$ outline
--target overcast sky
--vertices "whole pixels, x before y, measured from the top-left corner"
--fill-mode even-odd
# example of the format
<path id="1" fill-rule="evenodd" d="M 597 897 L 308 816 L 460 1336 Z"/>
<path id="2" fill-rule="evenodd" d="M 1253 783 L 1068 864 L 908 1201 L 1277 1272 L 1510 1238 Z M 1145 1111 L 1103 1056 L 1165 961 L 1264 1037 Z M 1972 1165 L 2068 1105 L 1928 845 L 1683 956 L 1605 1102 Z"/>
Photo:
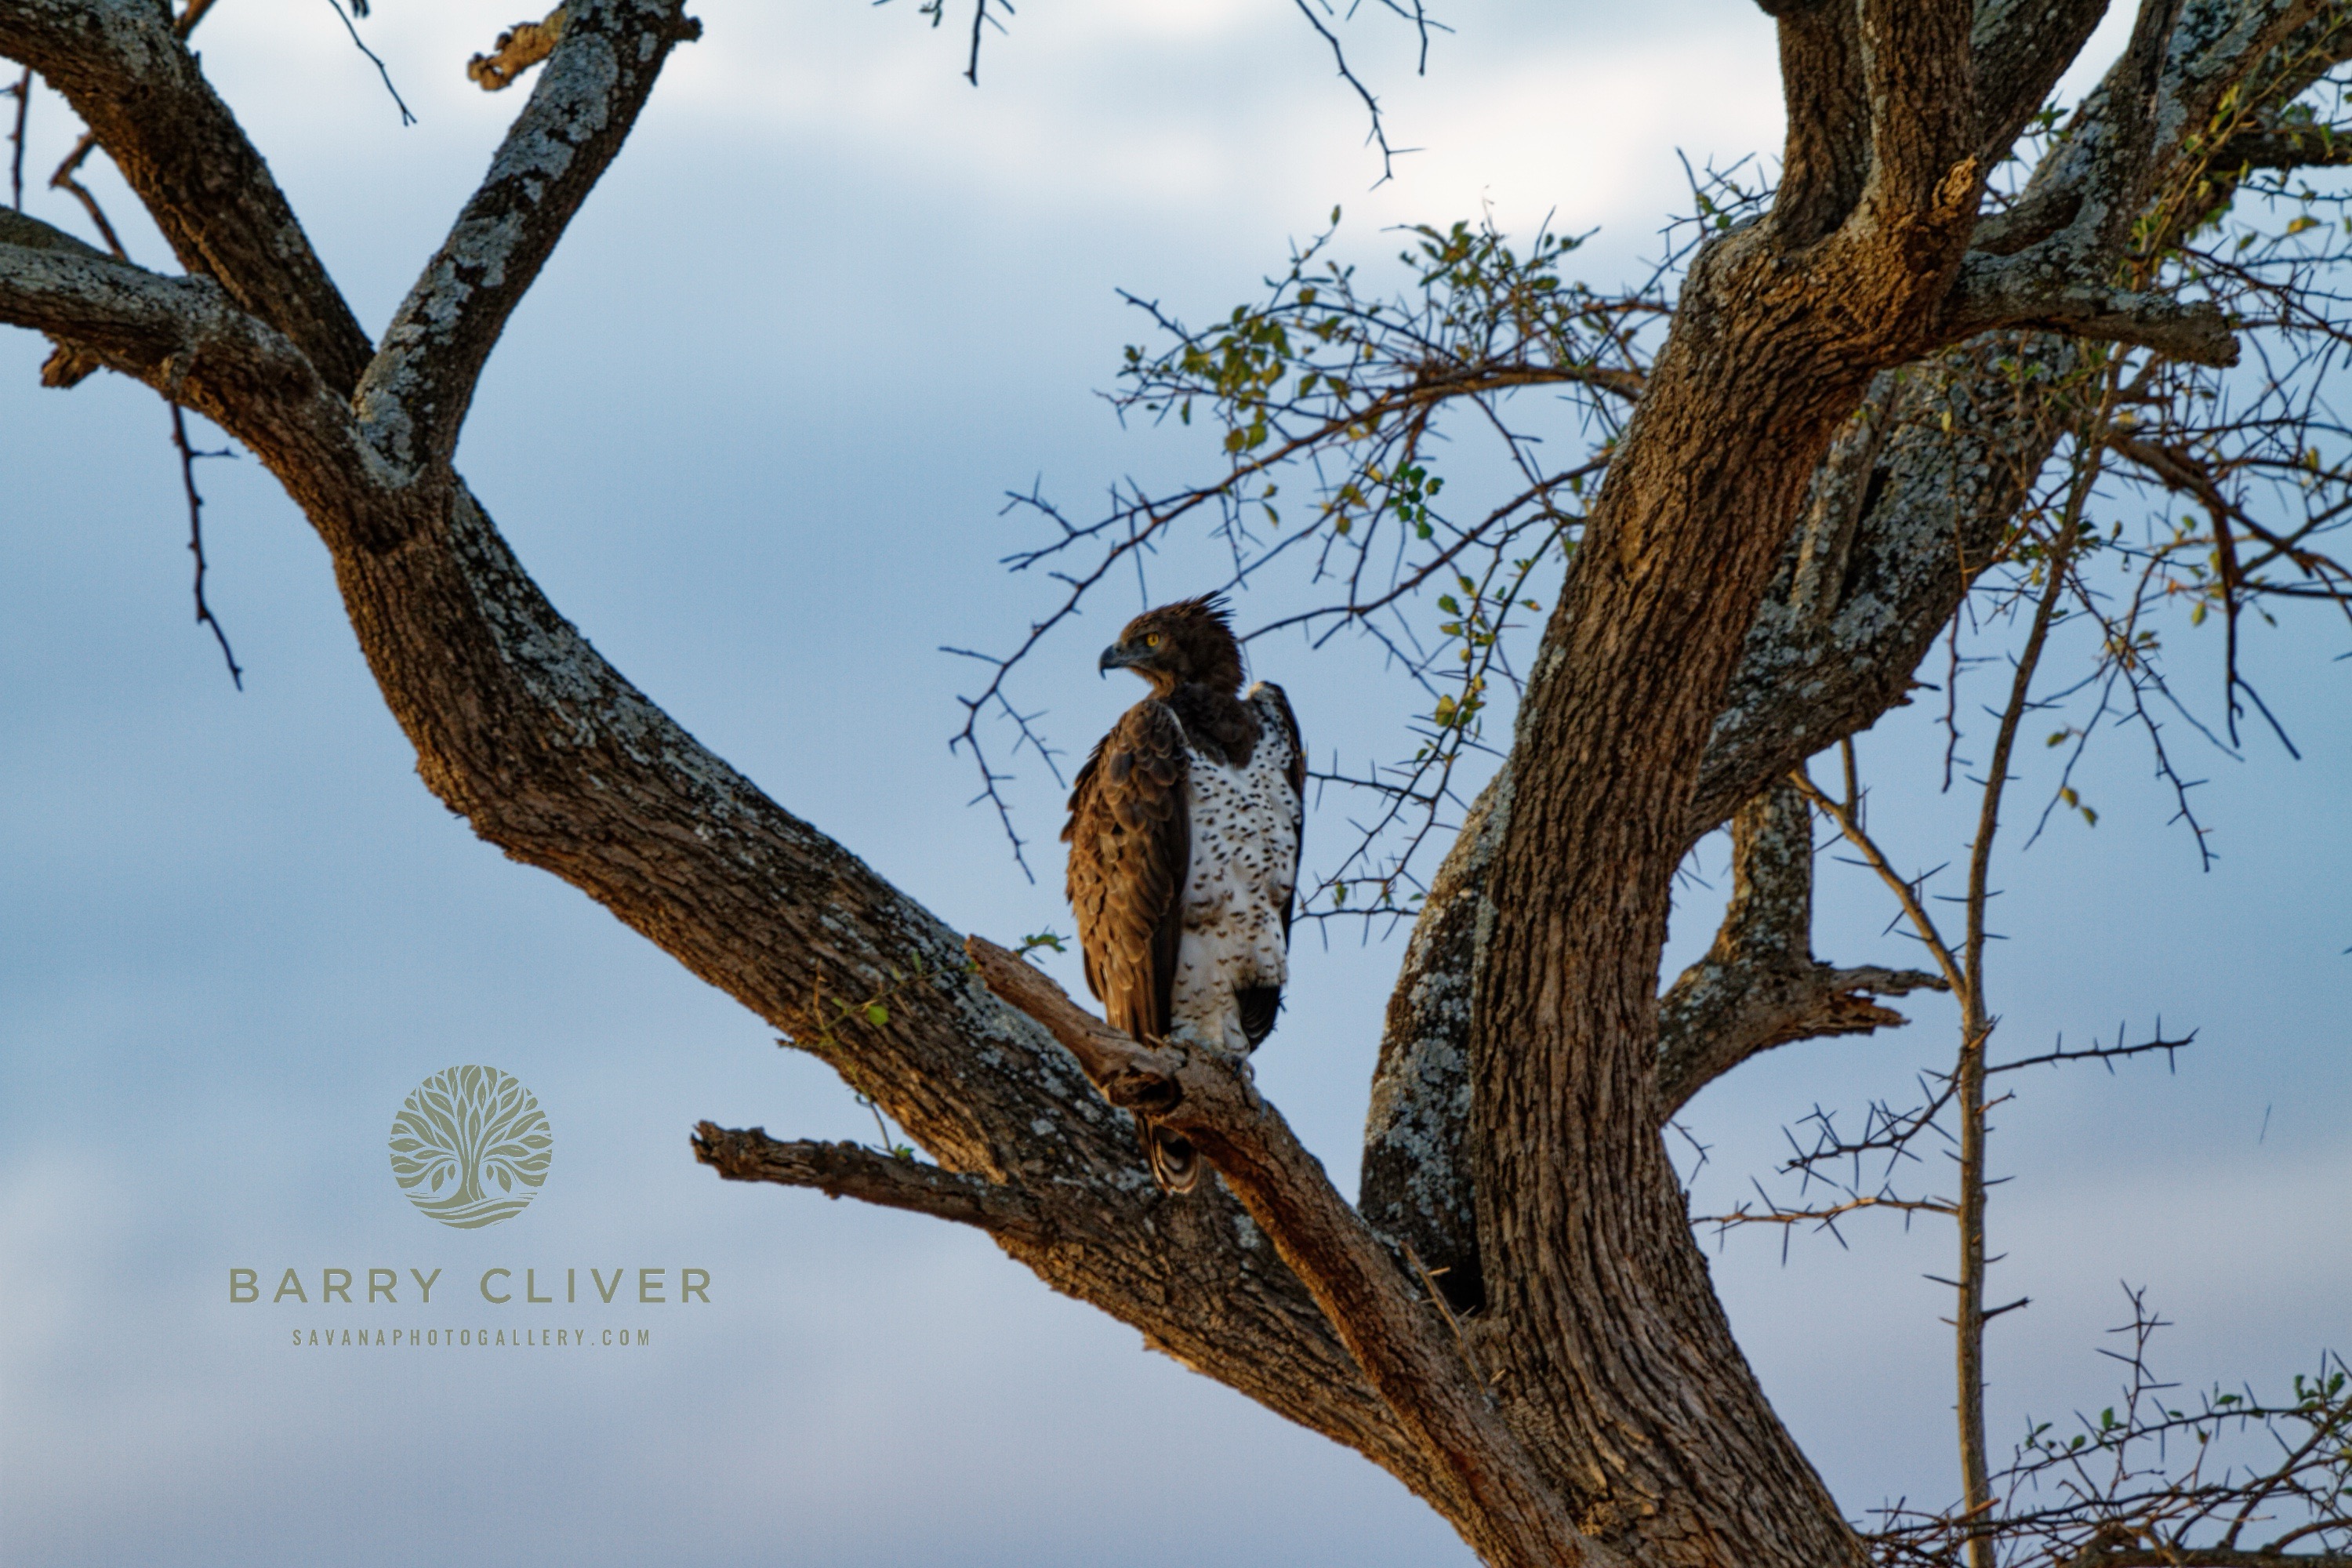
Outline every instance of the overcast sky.
<path id="1" fill-rule="evenodd" d="M 958 1228 L 793 1191 L 721 1184 L 688 1155 L 697 1119 L 795 1136 L 873 1137 L 846 1089 L 562 883 L 502 859 L 430 798 L 353 646 L 318 542 L 249 458 L 205 465 L 212 600 L 249 675 L 238 693 L 190 613 L 179 477 L 155 397 L 108 375 L 63 395 L 35 385 L 45 343 L 0 333 L 0 1559 L 11 1564 L 676 1561 L 688 1554 L 831 1564 L 1468 1563 L 1446 1527 L 1371 1466 L 1178 1367 Z M 1122 286 L 1198 319 L 1223 310 L 1343 205 L 1342 250 L 1377 274 L 1408 220 L 1595 230 L 1581 273 L 1606 285 L 1637 270 L 1694 165 L 1771 150 L 1780 132 L 1770 23 L 1745 1 L 1454 5 L 1419 79 L 1406 33 L 1370 11 L 1347 32 L 1408 156 L 1387 184 L 1321 44 L 1279 0 L 1031 0 L 965 84 L 959 23 L 930 31 L 908 2 L 705 0 L 704 23 L 492 358 L 459 461 L 551 597 L 625 672 L 721 754 L 959 928 L 1006 938 L 1069 922 L 1058 899 L 1057 784 L 1030 763 L 1012 792 L 1041 876 L 1025 882 L 948 740 L 970 675 L 938 646 L 1004 647 L 1053 596 L 995 562 L 1026 536 L 1000 500 L 1036 480 L 1077 508 L 1115 479 L 1200 476 L 1216 460 L 1204 433 L 1123 433 L 1097 395 L 1144 325 L 1115 296 Z M 2176 1321 L 2158 1354 L 2175 1376 L 2274 1384 L 2351 1337 L 2352 1083 L 2342 1021 L 2352 998 L 2345 637 L 2314 616 L 2252 637 L 2249 655 L 2306 755 L 2196 756 L 2221 858 L 2204 874 L 2131 736 L 2104 742 L 2084 784 L 2103 816 L 2005 854 L 1993 1004 L 2013 1047 L 2199 1028 L 2178 1068 L 2029 1079 L 1999 1120 L 1996 1289 L 2034 1300 L 1992 1330 L 1993 1427 L 2109 1402 L 2113 1370 L 2095 1354 L 2130 1280 Z M 380 329 L 521 100 L 476 91 L 459 68 L 513 16 L 444 0 L 385 0 L 364 27 L 421 122 L 407 129 L 329 10 L 226 0 L 199 35 L 206 67 L 263 150 L 364 323 Z M 1848 1510 L 1953 1494 L 1944 1230 L 1854 1225 L 1847 1238 L 1735 1237 L 1713 1267 L 1767 1389 Z M 457 1062 L 490 1062 L 529 1085 L 554 1128 L 553 1173 L 523 1215 L 484 1232 L 448 1231 L 413 1210 L 389 1174 L 386 1131 L 418 1080 Z M 1308 935 L 1259 1080 L 1349 1187 L 1382 1002 L 1399 947 Z M 1857 1108 L 1949 1054 L 1951 1010 L 1929 998 L 1901 1034 L 1787 1049 L 1711 1088 L 1686 1120 L 1712 1151 L 1694 1203 L 1732 1204 L 1815 1103 Z M 1024 690 L 1066 745 L 1085 745 L 1136 692 L 1095 678 L 1093 652 L 1138 602 L 1208 586 L 1213 555 L 1178 548 L 1043 655 Z M 1273 642 L 1252 657 L 1292 691 L 1311 744 L 1359 758 L 1393 749 L 1405 699 L 1368 652 Z M 1913 867 L 1953 858 L 1969 803 L 1935 794 L 1932 715 L 1906 710 L 1863 741 L 1877 827 Z M 496 1309 L 475 1285 L 488 1268 L 709 1270 L 709 1303 Z M 310 1327 L 554 1328 L 647 1328 L 646 1347 L 477 1352 L 296 1348 Z M 1876 888 L 1828 869 L 1816 947 L 1839 963 L 1912 963 Z M 433 1303 L 350 1309 L 268 1300 L 283 1269 L 441 1268 Z M 71 204 L 37 185 L 76 130 L 52 96 L 34 102 L 31 212 L 70 226 Z M 1722 885 L 1720 847 L 1703 854 L 1670 963 L 1703 945 Z M 169 257 L 106 171 L 97 177 L 139 260 Z M 1327 802 L 1308 844 L 1339 843 L 1348 806 Z M 263 1300 L 229 1301 L 233 1268 L 259 1272 Z M 1277 584 L 1243 601 L 1245 623 L 1289 603 Z"/>

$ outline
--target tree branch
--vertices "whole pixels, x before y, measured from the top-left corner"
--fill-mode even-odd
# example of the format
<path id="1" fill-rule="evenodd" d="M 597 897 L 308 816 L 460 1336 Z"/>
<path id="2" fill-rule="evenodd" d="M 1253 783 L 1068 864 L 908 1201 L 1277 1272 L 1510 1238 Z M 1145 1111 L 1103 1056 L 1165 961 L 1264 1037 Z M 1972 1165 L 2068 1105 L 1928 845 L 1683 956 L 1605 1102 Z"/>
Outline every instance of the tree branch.
<path id="1" fill-rule="evenodd" d="M 746 1004 L 882 1105 L 950 1173 L 1055 1197 L 1048 1226 L 997 1231 L 999 1243 L 1048 1282 L 1141 1329 L 1150 1343 L 1379 1463 L 1453 1519 L 1462 1514 L 1464 1490 L 1393 1418 L 1262 1232 L 1221 1190 L 1171 1205 L 1150 1185 L 1130 1133 L 1040 1027 L 999 1004 L 971 974 L 955 935 L 822 833 L 782 810 L 638 693 L 547 603 L 461 481 L 445 468 L 404 482 L 362 441 L 349 405 L 297 345 L 235 307 L 209 279 L 163 280 L 34 228 L 0 252 L 0 319 L 61 328 L 109 346 L 110 361 L 211 416 L 257 453 L 301 506 L 330 551 L 351 625 L 430 790 L 510 857 L 564 876 L 708 982 Z M 887 1023 L 836 1019 L 826 999 L 866 994 L 893 987 Z"/>
<path id="2" fill-rule="evenodd" d="M 77 237 L 15 210 L 0 210 L 0 243 L 37 250 L 47 250 L 126 266 L 131 264 L 118 262 L 106 252 L 84 242 Z"/>
<path id="3" fill-rule="evenodd" d="M 2058 331 L 2078 337 L 2120 342 L 2151 348 L 2191 363 L 2220 367 L 2236 364 L 2241 349 L 2229 320 L 2210 303 L 2185 302 L 2165 294 L 2111 288 L 2053 268 L 2038 246 L 2020 256 L 1970 256 L 1955 288 L 1951 317 L 1957 329 L 1970 334 L 2002 327 Z"/>
<path id="4" fill-rule="evenodd" d="M 461 483 L 393 486 L 403 547 L 375 550 L 343 524 L 333 490 L 291 481 L 333 554 L 349 616 L 429 787 L 490 843 L 581 888 L 699 977 L 738 999 L 877 1103 L 946 1171 L 1026 1192 L 1045 1212 L 1039 1236 L 999 1230 L 998 1243 L 1046 1282 L 1141 1330 L 1150 1344 L 1371 1459 L 1453 1518 L 1451 1490 L 1370 1389 L 1311 1298 L 1222 1189 L 1172 1203 L 1152 1187 L 1126 1116 L 1113 1112 L 1043 1027 L 996 1000 L 971 972 L 957 935 L 835 841 L 775 804 L 636 691 L 548 604 Z M 887 1023 L 829 1004 L 891 989 Z"/>
<path id="5" fill-rule="evenodd" d="M 761 1128 L 726 1131 L 707 1121 L 698 1123 L 692 1142 L 695 1157 L 726 1180 L 766 1182 L 820 1190 L 832 1199 L 846 1195 L 869 1204 L 919 1213 L 975 1226 L 999 1236 L 1037 1244 L 1048 1238 L 1036 1202 L 1020 1188 L 875 1152 L 851 1142 L 776 1141 Z"/>
<path id="6" fill-rule="evenodd" d="M 1244 1067 L 1213 1054 L 1141 1045 L 1076 1006 L 1051 979 L 1003 948 L 974 936 L 966 942 L 982 980 L 1003 1000 L 1044 1025 L 1074 1056 L 1107 1100 L 1181 1132 L 1201 1150 L 1316 1300 L 1376 1391 L 1444 1478 L 1470 1542 L 1492 1563 L 1568 1564 L 1612 1560 L 1580 1533 L 1518 1443 L 1494 1414 L 1433 1305 L 1412 1291 L 1394 1258 L 1331 1186 L 1319 1163 L 1300 1145 L 1279 1113 L 1256 1094 Z"/>
<path id="7" fill-rule="evenodd" d="M 1976 144 L 1979 159 L 1989 169 L 2006 158 L 2022 129 L 2048 100 L 2060 77 L 2074 61 L 2108 8 L 2108 0 L 1991 0 L 1978 6 L 1970 36 L 1978 91 Z"/>
<path id="8" fill-rule="evenodd" d="M 1810 948 L 1813 850 L 1811 809 L 1794 787 L 1781 782 L 1746 804 L 1733 818 L 1734 892 L 1709 954 L 1684 972 L 1660 1002 L 1657 1116 L 1661 1125 L 1707 1084 L 1763 1050 L 1806 1038 L 1870 1032 L 1907 1023 L 1905 1016 L 1873 1003 L 1869 996 L 1949 987 L 1941 977 L 1917 971 L 1878 968 L 1839 969 L 1814 960 Z"/>
<path id="9" fill-rule="evenodd" d="M 2006 523 L 2054 446 L 2059 429 L 2031 389 L 2042 377 L 2064 378 L 2077 353 L 2064 339 L 1987 338 L 1941 357 L 1928 374 L 1883 375 L 1816 475 L 1804 515 L 1749 633 L 1722 711 L 1715 721 L 1685 829 L 1685 848 L 1722 824 L 1747 800 L 1812 755 L 1909 700 L 1913 672 L 1975 576 L 1992 562 Z M 1470 811 L 1454 847 L 1433 878 L 1391 1001 L 1367 1127 L 1361 1193 L 1366 1219 L 1431 1263 L 1456 1310 L 1484 1300 L 1468 1147 L 1468 1031 L 1487 875 L 1510 801 L 1508 762 Z"/>
<path id="10" fill-rule="evenodd" d="M 1969 40 L 1975 15 L 1969 0 L 1858 0 L 1862 78 L 1868 119 L 1871 166 L 1864 200 L 1879 210 L 1881 221 L 1923 223 L 1931 228 L 1965 197 L 1967 213 L 1973 215 L 1975 194 L 1987 165 L 1978 159 L 1961 191 L 1951 187 L 1964 160 L 1972 159 L 1976 127 L 1977 74 Z M 1926 252 L 1909 236 L 1894 236 L 1908 256 L 1924 258 Z"/>
<path id="11" fill-rule="evenodd" d="M 635 121 L 671 47 L 699 36 L 699 25 L 682 16 L 682 0 L 580 0 L 568 9 L 560 40 L 481 183 L 396 314 L 354 397 L 363 423 L 383 457 L 403 469 L 448 459 L 482 369 L 507 321 Z"/>
<path id="12" fill-rule="evenodd" d="M 267 167 L 177 35 L 165 5 L 135 0 L 0 0 L 0 54 L 29 65 L 68 99 L 141 199 L 187 272 L 214 278 L 241 309 L 281 332 L 310 358 L 329 387 L 348 395 L 373 353 L 368 339 L 327 273 Z"/>
<path id="13" fill-rule="evenodd" d="M 1476 945 L 1486 913 L 1486 884 L 1509 805 L 1508 763 L 1474 802 L 1423 903 L 1392 990 L 1372 1084 L 1360 1178 L 1360 1212 L 1376 1230 L 1412 1250 L 1436 1279 L 1453 1310 L 1468 1313 L 1483 1305 L 1486 1294 L 1477 1246 L 1473 1163 L 1469 1148 L 1469 1028 L 1474 1007 Z"/>
<path id="14" fill-rule="evenodd" d="M 2175 163 L 2208 129 L 2223 99 L 2283 50 L 2299 43 L 2315 57 L 2300 70 L 2290 68 L 2289 90 L 2242 97 L 2250 106 L 2257 97 L 2271 97 L 2283 106 L 2341 55 L 2352 26 L 2339 6 L 2315 0 L 2189 0 L 2182 5 L 2163 55 L 2148 120 L 2149 159 L 2158 169 Z"/>
<path id="15" fill-rule="evenodd" d="M 205 278 L 166 279 L 108 257 L 32 218 L 0 213 L 0 321 L 40 331 L 99 354 L 116 368 L 210 412 L 249 392 L 262 409 L 278 404 L 289 388 L 315 413 L 317 401 L 300 396 L 318 384 L 294 345 L 237 308 L 216 284 Z M 249 424 L 257 409 L 247 408 L 242 421 Z"/>
<path id="16" fill-rule="evenodd" d="M 1850 5 L 1788 5 L 1775 9 L 1787 127 L 1781 179 L 1773 202 L 1770 220 L 1796 245 L 1807 244 L 1835 229 L 1858 200 L 1870 167 L 1870 132 L 1855 9 Z"/>
<path id="17" fill-rule="evenodd" d="M 2139 245 L 2139 254 L 2151 257 L 2171 242 L 2171 233 L 2226 196 L 2226 185 L 2198 205 L 2186 199 L 2206 171 L 2244 166 L 2204 144 L 2226 95 L 2238 89 L 2243 109 L 2284 107 L 2352 45 L 2352 25 L 2307 0 L 2144 0 L 2129 44 L 2011 211 L 1988 218 L 1954 288 L 1948 316 L 1958 332 L 2028 325 L 2151 347 L 2194 363 L 2222 366 L 2235 363 L 2238 348 L 2227 321 L 2213 308 L 2117 288 L 2114 279 L 2154 190 L 2168 190 L 2174 198 L 2166 230 Z M 2266 69 L 2276 77 L 2251 93 L 2243 86 Z"/>

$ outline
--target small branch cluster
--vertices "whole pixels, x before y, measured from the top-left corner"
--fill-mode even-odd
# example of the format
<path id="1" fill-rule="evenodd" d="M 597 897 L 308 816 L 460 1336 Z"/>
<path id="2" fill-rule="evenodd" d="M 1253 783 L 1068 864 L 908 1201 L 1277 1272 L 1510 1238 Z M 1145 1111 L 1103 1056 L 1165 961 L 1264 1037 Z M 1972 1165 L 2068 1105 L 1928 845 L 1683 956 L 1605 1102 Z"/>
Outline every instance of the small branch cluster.
<path id="1" fill-rule="evenodd" d="M 2352 1378 L 2340 1356 L 2323 1356 L 2315 1373 L 2294 1374 L 2286 1398 L 2262 1399 L 2250 1385 L 2231 1392 L 2214 1385 L 2189 1398 L 2156 1374 L 2147 1357 L 2152 1335 L 2167 1324 L 2147 1307 L 2143 1290 L 2126 1288 L 2133 1319 L 2111 1331 L 2125 1348 L 2099 1352 L 2126 1368 L 2120 1399 L 2093 1415 L 2075 1413 L 2071 1433 L 2031 1417 L 2008 1465 L 1994 1475 L 1998 1504 L 1978 1519 L 1892 1506 L 1870 1537 L 1875 1560 L 1888 1568 L 1943 1568 L 1958 1561 L 1969 1540 L 1990 1540 L 2005 1568 L 2337 1568 L 2352 1560 Z"/>
<path id="2" fill-rule="evenodd" d="M 1338 221 L 1294 252 L 1264 297 L 1208 327 L 1193 327 L 1156 301 L 1125 296 L 1150 321 L 1161 345 L 1129 347 L 1112 403 L 1119 414 L 1188 426 L 1201 414 L 1220 428 L 1226 471 L 1201 486 L 1160 493 L 1123 484 L 1093 521 L 1076 521 L 1035 488 L 1011 495 L 1007 506 L 1047 523 L 1048 538 L 1004 558 L 1013 572 L 1039 571 L 1063 586 L 1056 605 L 1005 655 L 950 648 L 986 666 L 988 682 L 961 700 L 966 720 L 950 743 L 971 754 L 1017 854 L 1022 844 L 980 721 L 1011 724 L 1013 752 L 1054 752 L 1008 692 L 1016 669 L 1095 594 L 1188 527 L 1200 525 L 1229 562 L 1222 589 L 1269 583 L 1286 571 L 1327 601 L 1253 627 L 1248 641 L 1292 631 L 1318 649 L 1345 631 L 1363 638 L 1427 703 L 1410 718 L 1411 753 L 1355 771 L 1333 763 L 1315 772 L 1319 784 L 1370 793 L 1373 805 L 1336 864 L 1301 886 L 1303 918 L 1410 913 L 1424 889 L 1417 865 L 1498 755 L 1486 738 L 1491 710 L 1518 691 L 1527 644 L 1546 607 L 1534 590 L 1562 569 L 1624 418 L 1643 389 L 1679 268 L 1704 237 L 1730 226 L 1763 197 L 1733 172 L 1694 178 L 1700 216 L 1671 235 L 1667 258 L 1636 289 L 1606 296 L 1566 279 L 1561 268 L 1581 241 L 1547 230 L 1517 247 L 1487 223 L 1418 227 L 1400 260 L 1410 282 L 1396 295 L 1377 294 L 1332 254 Z M 1450 448 L 1465 437 L 1501 462 L 1507 479 L 1465 508 L 1449 488 Z M 1589 453 L 1562 466 L 1544 459 L 1545 422 L 1563 412 Z"/>

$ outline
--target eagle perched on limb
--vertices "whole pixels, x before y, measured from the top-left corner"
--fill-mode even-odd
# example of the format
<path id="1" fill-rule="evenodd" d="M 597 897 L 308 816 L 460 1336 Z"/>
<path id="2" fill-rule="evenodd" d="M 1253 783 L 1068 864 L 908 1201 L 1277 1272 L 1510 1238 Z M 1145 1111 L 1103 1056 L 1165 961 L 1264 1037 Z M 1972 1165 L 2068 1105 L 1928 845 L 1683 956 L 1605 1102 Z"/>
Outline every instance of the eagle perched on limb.
<path id="1" fill-rule="evenodd" d="M 1207 595 L 1152 609 L 1132 621 L 1099 658 L 1098 669 L 1129 668 L 1152 687 L 1097 746 L 1077 775 L 1063 838 L 1069 846 L 1067 881 L 1088 985 L 1116 1027 L 1146 1043 L 1174 1042 L 1244 1058 L 1272 1032 L 1286 973 L 1286 953 L 1303 818 L 1304 753 L 1296 720 L 1280 687 L 1261 681 L 1242 694 L 1242 658 L 1221 599 Z M 1137 1116 L 1152 1175 L 1165 1192 L 1188 1193 L 1198 1182 L 1198 1155 L 1187 1140 Z"/>

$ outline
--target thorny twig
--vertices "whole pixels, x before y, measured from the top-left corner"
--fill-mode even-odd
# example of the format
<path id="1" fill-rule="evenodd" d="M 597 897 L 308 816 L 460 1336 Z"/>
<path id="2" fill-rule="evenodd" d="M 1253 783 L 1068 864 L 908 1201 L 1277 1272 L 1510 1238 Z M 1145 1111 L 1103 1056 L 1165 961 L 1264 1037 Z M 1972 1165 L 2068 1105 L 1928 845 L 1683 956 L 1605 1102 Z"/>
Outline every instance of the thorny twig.
<path id="1" fill-rule="evenodd" d="M 189 519 L 189 549 L 193 558 L 193 592 L 196 622 L 210 628 L 222 652 L 235 688 L 242 690 L 242 672 L 221 623 L 210 608 L 205 590 L 207 565 L 202 532 L 202 498 L 195 482 L 194 465 L 198 459 L 230 457 L 228 450 L 197 451 L 189 441 L 182 405 L 167 397 L 171 416 L 172 443 L 179 459 Z M 98 143 L 94 132 L 85 132 L 50 178 L 50 186 L 66 190 L 79 200 L 117 260 L 131 259 L 96 196 L 79 179 L 79 171 Z M 209 10 L 215 0 L 189 0 L 174 22 L 174 35 L 184 41 Z M 20 173 L 23 152 L 23 92 L 29 89 L 29 68 L 20 85 L 16 163 Z M 16 204 L 21 207 L 21 179 L 19 172 Z"/>
<path id="2" fill-rule="evenodd" d="M 219 458 L 233 456 L 229 450 L 196 451 L 189 442 L 182 405 L 166 400 L 171 412 L 173 443 L 179 456 L 189 517 L 189 549 L 193 557 L 193 590 L 197 623 L 209 626 L 220 647 L 235 687 L 242 690 L 242 673 L 222 626 L 210 608 L 206 598 L 205 583 L 207 568 L 202 532 L 202 498 L 195 484 L 194 465 L 199 458 Z"/>
<path id="3" fill-rule="evenodd" d="M 1007 692 L 1011 676 L 1111 575 L 1203 519 L 1230 562 L 1220 587 L 1244 588 L 1293 565 L 1336 590 L 1329 603 L 1274 616 L 1245 634 L 1254 651 L 1274 631 L 1296 628 L 1310 648 L 1326 647 L 1341 630 L 1361 637 L 1423 695 L 1412 755 L 1357 773 L 1316 769 L 1318 784 L 1371 791 L 1376 800 L 1336 868 L 1302 883 L 1301 919 L 1391 918 L 1409 910 L 1422 887 L 1415 861 L 1467 804 L 1464 763 L 1497 756 L 1483 737 L 1488 707 L 1519 679 L 1516 657 L 1542 607 L 1529 591 L 1572 551 L 1585 497 L 1606 468 L 1609 445 L 1645 380 L 1647 353 L 1668 312 L 1673 271 L 1697 239 L 1687 237 L 1640 289 L 1608 298 L 1561 280 L 1558 264 L 1580 241 L 1545 232 L 1519 251 L 1489 226 L 1411 229 L 1413 289 L 1390 299 L 1370 293 L 1328 254 L 1328 230 L 1298 249 L 1264 302 L 1207 329 L 1192 329 L 1154 301 L 1126 294 L 1168 343 L 1156 353 L 1131 347 L 1114 405 L 1120 414 L 1184 424 L 1205 404 L 1223 428 L 1227 471 L 1209 483 L 1159 495 L 1124 483 L 1093 521 L 1073 521 L 1034 485 L 1009 503 L 1050 525 L 1047 540 L 1005 557 L 1012 571 L 1037 570 L 1063 585 L 1058 603 L 1008 655 L 949 649 L 988 665 L 988 682 L 961 699 L 966 716 L 951 744 L 970 749 L 989 801 L 1027 868 L 1004 784 L 979 727 L 982 716 L 1013 722 L 1013 748 L 1053 752 Z M 1436 461 L 1450 436 L 1439 424 L 1466 417 L 1501 456 L 1514 482 L 1477 513 L 1456 515 Z M 1565 466 L 1539 462 L 1537 437 L 1510 416 L 1511 399 L 1548 392 L 1566 399 L 1570 416 L 1600 437 L 1596 451 Z M 1285 469 L 1304 470 L 1313 489 L 1304 504 L 1280 500 Z M 1738 205 L 1725 176 L 1708 176 L 1725 197 L 1707 210 L 1723 216 Z"/>
<path id="4" fill-rule="evenodd" d="M 5 91 L 16 100 L 12 130 L 10 133 L 12 207 L 20 213 L 23 209 L 24 171 L 29 99 L 34 74 L 30 66 L 26 66 L 16 82 Z"/>
<path id="5" fill-rule="evenodd" d="M 2173 1563 L 2225 1568 L 2337 1568 L 2352 1559 L 2352 1384 L 2341 1357 L 2323 1355 L 2315 1373 L 2295 1375 L 2287 1400 L 2263 1401 L 2250 1388 L 2209 1387 L 2190 1400 L 2154 1372 L 2147 1355 L 2153 1335 L 2168 1324 L 2147 1307 L 2144 1290 L 2125 1287 L 2132 1321 L 2113 1330 L 2127 1348 L 2099 1352 L 2126 1369 L 2120 1399 L 2094 1415 L 2075 1413 L 2072 1436 L 2056 1436 L 2053 1422 L 2030 1419 L 2008 1465 L 1994 1475 L 1994 1505 L 1969 1518 L 1962 1508 L 1927 1511 L 1898 1502 L 1876 1510 L 1882 1526 L 1866 1536 L 1874 1561 L 1890 1568 L 1951 1568 L 1969 1538 L 1992 1541 L 2008 1568 L 2077 1568 Z"/>

